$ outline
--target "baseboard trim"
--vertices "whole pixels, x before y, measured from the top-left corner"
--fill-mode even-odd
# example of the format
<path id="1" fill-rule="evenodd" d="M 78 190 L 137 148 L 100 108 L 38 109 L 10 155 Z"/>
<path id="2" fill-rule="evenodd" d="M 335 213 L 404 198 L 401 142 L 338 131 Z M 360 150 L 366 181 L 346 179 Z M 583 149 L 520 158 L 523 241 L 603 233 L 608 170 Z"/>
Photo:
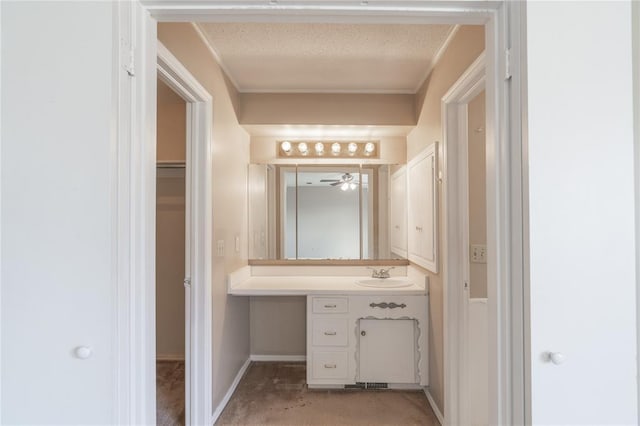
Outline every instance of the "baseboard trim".
<path id="1" fill-rule="evenodd" d="M 185 357 L 184 354 L 157 354 L 156 357 L 156 361 L 162 362 L 163 361 L 185 361 Z"/>
<path id="2" fill-rule="evenodd" d="M 284 362 L 289 362 L 306 361 L 306 355 L 262 355 L 252 354 L 250 356 L 250 360 L 260 362 L 260 361 L 265 362 L 273 362 L 277 361 Z"/>
<path id="3" fill-rule="evenodd" d="M 444 421 L 444 417 L 437 406 L 437 405 L 434 400 L 429 391 L 428 388 L 424 388 L 424 392 L 431 407 L 437 418 L 440 423 L 441 426 L 445 424 Z"/>
<path id="4" fill-rule="evenodd" d="M 242 366 L 238 372 L 229 388 L 223 398 L 214 411 L 209 422 L 209 425 L 214 425 L 228 403 L 245 373 L 251 362 L 251 358 L 248 358 Z"/>

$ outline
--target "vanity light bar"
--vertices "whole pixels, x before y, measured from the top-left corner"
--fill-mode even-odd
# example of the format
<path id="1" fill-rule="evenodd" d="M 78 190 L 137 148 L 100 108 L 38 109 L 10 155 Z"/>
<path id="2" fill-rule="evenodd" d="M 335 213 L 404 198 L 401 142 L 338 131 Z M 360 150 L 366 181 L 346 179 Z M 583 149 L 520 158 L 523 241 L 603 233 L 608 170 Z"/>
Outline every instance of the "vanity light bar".
<path id="1" fill-rule="evenodd" d="M 281 140 L 276 142 L 276 149 L 278 158 L 379 158 L 379 141 L 297 141 Z"/>

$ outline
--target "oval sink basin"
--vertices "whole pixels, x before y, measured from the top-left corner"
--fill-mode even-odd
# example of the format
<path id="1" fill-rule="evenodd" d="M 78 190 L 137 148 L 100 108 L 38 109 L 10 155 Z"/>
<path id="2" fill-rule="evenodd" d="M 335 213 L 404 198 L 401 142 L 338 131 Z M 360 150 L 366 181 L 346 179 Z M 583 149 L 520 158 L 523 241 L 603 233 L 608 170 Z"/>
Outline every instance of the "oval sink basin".
<path id="1" fill-rule="evenodd" d="M 371 279 L 360 280 L 356 282 L 356 284 L 367 287 L 388 288 L 397 288 L 408 287 L 412 285 L 411 282 L 399 279 L 393 279 L 391 278 L 387 279 L 373 278 Z"/>

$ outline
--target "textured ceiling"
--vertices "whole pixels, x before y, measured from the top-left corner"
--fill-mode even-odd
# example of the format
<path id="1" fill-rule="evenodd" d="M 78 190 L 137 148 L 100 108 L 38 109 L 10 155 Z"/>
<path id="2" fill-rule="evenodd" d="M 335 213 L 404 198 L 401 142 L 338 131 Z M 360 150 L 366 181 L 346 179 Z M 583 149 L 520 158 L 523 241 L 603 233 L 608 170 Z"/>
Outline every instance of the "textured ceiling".
<path id="1" fill-rule="evenodd" d="M 445 42 L 453 27 L 449 25 L 373 25 L 329 24 L 207 23 L 200 23 L 200 28 L 216 53 L 223 68 L 241 92 L 335 92 L 414 93 L 424 80 L 438 52 Z"/>

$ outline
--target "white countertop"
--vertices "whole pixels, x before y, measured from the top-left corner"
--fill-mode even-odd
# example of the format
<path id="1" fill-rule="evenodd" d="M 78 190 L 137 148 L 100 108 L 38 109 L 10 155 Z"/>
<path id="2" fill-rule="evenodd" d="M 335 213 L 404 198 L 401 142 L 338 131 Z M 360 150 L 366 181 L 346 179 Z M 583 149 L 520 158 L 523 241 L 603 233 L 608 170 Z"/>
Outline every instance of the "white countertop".
<path id="1" fill-rule="evenodd" d="M 243 269 L 235 272 L 229 276 L 228 293 L 232 295 L 245 296 L 273 296 L 323 294 L 342 295 L 377 295 L 381 294 L 392 295 L 423 295 L 427 294 L 424 276 L 410 274 L 410 276 L 393 276 L 392 278 L 410 281 L 413 285 L 406 287 L 387 288 L 379 287 L 367 287 L 357 284 L 356 281 L 371 279 L 371 276 L 316 276 L 302 275 L 292 276 L 288 275 L 276 276 L 251 276 L 251 269 L 247 270 Z"/>

